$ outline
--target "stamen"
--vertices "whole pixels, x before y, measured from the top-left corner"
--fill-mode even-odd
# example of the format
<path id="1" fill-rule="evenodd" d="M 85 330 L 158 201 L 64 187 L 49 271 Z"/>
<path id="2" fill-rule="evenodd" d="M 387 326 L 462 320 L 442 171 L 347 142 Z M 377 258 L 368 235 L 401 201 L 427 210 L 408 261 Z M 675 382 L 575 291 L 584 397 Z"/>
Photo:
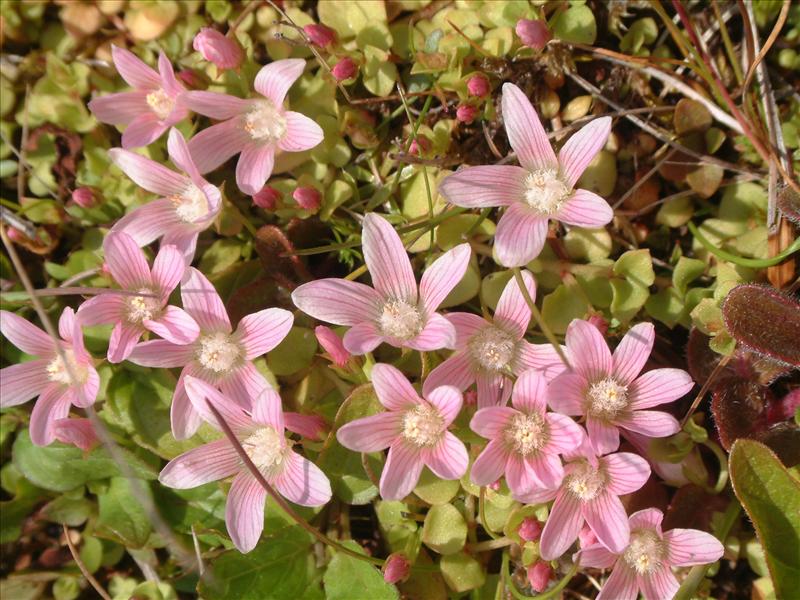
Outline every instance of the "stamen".
<path id="1" fill-rule="evenodd" d="M 211 333 L 200 337 L 198 341 L 198 349 L 196 353 L 196 357 L 199 363 L 205 368 L 217 374 L 229 372 L 232 368 L 241 358 L 243 354 L 242 350 L 239 345 L 231 341 L 231 336 L 222 332 Z"/>
<path id="2" fill-rule="evenodd" d="M 88 369 L 86 365 L 79 364 L 72 349 L 64 349 L 64 355 L 66 359 L 66 364 L 59 355 L 56 355 L 46 367 L 47 376 L 50 381 L 66 385 L 72 385 L 73 382 L 70 373 L 74 376 L 78 385 L 83 385 L 88 378 Z M 69 365 L 69 369 L 65 366 Z"/>
<path id="3" fill-rule="evenodd" d="M 207 199 L 203 191 L 194 184 L 189 184 L 185 190 L 180 194 L 171 196 L 170 199 L 175 207 L 177 217 L 185 223 L 193 223 L 207 214 L 209 209 Z"/>
<path id="4" fill-rule="evenodd" d="M 244 129 L 250 136 L 253 140 L 266 143 L 278 141 L 285 135 L 287 127 L 285 119 L 279 110 L 275 107 L 271 101 L 265 99 L 254 101 L 250 110 L 244 115 Z"/>
<path id="5" fill-rule="evenodd" d="M 639 529 L 631 532 L 629 544 L 623 554 L 623 560 L 640 575 L 647 575 L 658 569 L 662 564 L 667 551 L 664 542 L 659 537 L 655 530 L 645 529 Z"/>
<path id="6" fill-rule="evenodd" d="M 384 304 L 378 323 L 381 333 L 387 337 L 403 340 L 408 340 L 414 338 L 422 331 L 424 324 L 418 309 L 414 306 L 403 300 L 389 300 Z"/>
<path id="7" fill-rule="evenodd" d="M 441 438 L 446 428 L 443 418 L 435 408 L 427 404 L 419 404 L 414 409 L 410 410 L 404 415 L 403 422 L 403 429 L 402 434 L 405 439 L 419 447 L 430 447 L 436 445 Z"/>
<path id="8" fill-rule="evenodd" d="M 516 347 L 516 343 L 510 334 L 495 326 L 489 326 L 482 329 L 473 336 L 468 343 L 469 349 L 475 361 L 483 368 L 490 371 L 500 371 L 506 368 L 513 358 Z"/>
<path id="9" fill-rule="evenodd" d="M 280 467 L 286 454 L 287 446 L 284 437 L 271 427 L 264 427 L 257 430 L 246 438 L 241 444 L 248 456 L 260 471 L 267 472 L 274 471 Z"/>
<path id="10" fill-rule="evenodd" d="M 525 202 L 542 216 L 550 216 L 556 213 L 572 192 L 559 177 L 557 171 L 546 169 L 542 169 L 530 173 L 527 177 L 525 183 Z"/>
<path id="11" fill-rule="evenodd" d="M 128 306 L 127 320 L 131 323 L 137 324 L 147 320 L 151 320 L 160 314 L 162 303 L 160 298 L 148 296 L 134 296 L 128 298 L 127 302 Z M 155 291 L 147 288 L 143 288 L 137 291 L 142 294 L 151 294 Z"/>
<path id="12" fill-rule="evenodd" d="M 592 384 L 585 395 L 588 403 L 586 411 L 588 415 L 606 420 L 615 418 L 617 415 L 628 407 L 628 395 L 627 386 L 621 384 L 612 378 L 606 378 Z"/>
<path id="13" fill-rule="evenodd" d="M 548 435 L 546 422 L 540 415 L 535 413 L 530 415 L 518 414 L 513 417 L 504 432 L 504 437 L 507 443 L 513 448 L 515 452 L 523 456 L 527 456 L 541 449 L 547 441 Z"/>
<path id="14" fill-rule="evenodd" d="M 145 100 L 152 110 L 160 120 L 166 119 L 174 109 L 175 103 L 174 99 L 167 94 L 163 89 L 159 88 L 160 89 L 148 93 Z"/>
<path id="15" fill-rule="evenodd" d="M 582 461 L 574 466 L 570 473 L 565 478 L 565 484 L 567 489 L 581 501 L 588 501 L 597 497 L 603 490 L 607 482 L 606 474 L 600 469 L 594 467 L 586 461 Z"/>

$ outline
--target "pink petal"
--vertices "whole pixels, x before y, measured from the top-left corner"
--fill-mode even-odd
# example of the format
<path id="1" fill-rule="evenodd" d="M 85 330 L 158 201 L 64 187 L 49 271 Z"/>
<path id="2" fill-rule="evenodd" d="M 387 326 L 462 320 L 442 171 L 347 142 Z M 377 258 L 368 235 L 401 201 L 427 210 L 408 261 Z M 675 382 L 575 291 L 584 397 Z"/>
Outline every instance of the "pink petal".
<path id="1" fill-rule="evenodd" d="M 528 370 L 521 374 L 514 385 L 512 396 L 512 405 L 518 410 L 527 414 L 537 413 L 542 415 L 546 412 L 547 382 L 541 374 L 534 370 Z"/>
<path id="2" fill-rule="evenodd" d="M 60 442 L 78 447 L 85 452 L 89 452 L 94 447 L 100 443 L 90 420 L 85 418 L 65 418 L 53 420 L 53 432 L 56 439 Z"/>
<path id="3" fill-rule="evenodd" d="M 180 375 L 173 394 L 172 403 L 170 407 L 171 430 L 174 437 L 178 440 L 182 440 L 191 437 L 198 429 L 202 423 L 202 419 L 199 413 L 194 408 L 185 388 L 184 381 L 187 376 L 197 376 L 199 369 L 188 364 L 182 371 Z"/>
<path id="4" fill-rule="evenodd" d="M 497 372 L 488 372 L 485 371 L 477 373 L 476 377 L 477 397 L 477 404 L 479 408 L 505 405 L 512 392 L 512 384 L 510 379 L 501 373 Z"/>
<path id="5" fill-rule="evenodd" d="M 569 350 L 569 356 L 573 369 L 577 374 L 582 376 L 588 381 L 593 381 L 610 375 L 612 370 L 612 356 L 607 344 L 599 330 L 587 321 L 575 319 L 569 324 L 566 335 L 566 344 Z"/>
<path id="6" fill-rule="evenodd" d="M 581 549 L 579 553 L 574 556 L 574 560 L 578 561 L 581 567 L 588 567 L 602 569 L 608 569 L 613 566 L 618 557 L 607 549 L 601 544 L 598 543 Z"/>
<path id="7" fill-rule="evenodd" d="M 165 92 L 171 96 L 175 96 L 185 91 L 182 85 L 176 79 L 172 65 L 169 59 L 162 50 L 159 54 L 158 67 L 161 85 Z"/>
<path id="8" fill-rule="evenodd" d="M 420 299 L 424 310 L 428 316 L 434 312 L 463 277 L 469 264 L 471 253 L 471 248 L 469 244 L 463 243 L 450 250 L 433 262 L 425 271 L 422 276 L 419 289 Z"/>
<path id="9" fill-rule="evenodd" d="M 552 410 L 565 415 L 577 416 L 584 414 L 585 394 L 588 384 L 583 376 L 568 372 L 560 375 L 553 380 L 548 388 L 547 395 L 547 401 Z"/>
<path id="10" fill-rule="evenodd" d="M 468 313 L 454 312 L 456 313 L 448 313 L 445 317 L 454 326 L 456 333 L 456 347 L 460 349 L 466 347 L 471 337 L 481 330 L 491 325 L 480 316 Z"/>
<path id="11" fill-rule="evenodd" d="M 142 343 L 135 347 L 128 358 L 129 361 L 140 366 L 162 368 L 171 368 L 182 367 L 192 360 L 195 350 L 192 346 L 184 345 L 179 345 L 163 340 L 155 340 Z"/>
<path id="12" fill-rule="evenodd" d="M 434 313 L 429 316 L 422 331 L 415 337 L 410 340 L 405 341 L 402 345 L 423 352 L 436 350 L 444 348 L 454 348 L 456 339 L 454 327 L 449 321 L 440 314 Z"/>
<path id="13" fill-rule="evenodd" d="M 315 281 L 301 285 L 292 292 L 292 301 L 300 309 L 316 319 L 338 325 L 352 326 L 367 321 L 376 320 L 382 300 L 380 296 L 374 289 L 361 283 L 340 279 L 329 278 Z"/>
<path id="14" fill-rule="evenodd" d="M 202 178 L 196 166 L 189 150 L 187 142 L 179 130 L 172 128 L 169 133 L 167 146 L 169 155 L 173 163 L 189 176 L 193 183 L 199 187 L 206 182 Z"/>
<path id="15" fill-rule="evenodd" d="M 346 448 L 358 452 L 374 452 L 386 449 L 397 440 L 402 430 L 403 415 L 395 412 L 384 412 L 352 421 L 344 425 L 335 433 L 340 444 Z"/>
<path id="16" fill-rule="evenodd" d="M 325 505 L 330 499 L 332 494 L 329 480 L 325 474 L 314 464 L 307 459 L 290 450 L 285 457 L 282 472 L 274 479 L 273 484 L 284 497 L 296 504 L 315 507 Z"/>
<path id="17" fill-rule="evenodd" d="M 67 307 L 62 312 L 59 318 L 58 326 L 59 336 L 66 342 L 79 345 L 80 351 L 83 355 L 85 352 L 80 324 L 75 315 L 74 311 L 71 307 Z M 77 354 L 78 348 L 73 348 Z"/>
<path id="18" fill-rule="evenodd" d="M 624 415 L 618 416 L 615 420 L 616 424 L 622 428 L 636 432 L 652 438 L 660 438 L 670 436 L 680 431 L 680 425 L 673 415 L 659 411 L 635 411 Z"/>
<path id="19" fill-rule="evenodd" d="M 323 441 L 326 435 L 327 425 L 325 421 L 321 416 L 315 415 L 309 415 L 293 412 L 285 412 L 283 414 L 285 429 L 290 431 L 310 440 L 317 441 Z"/>
<path id="20" fill-rule="evenodd" d="M 245 358 L 249 360 L 262 355 L 276 347 L 288 334 L 292 326 L 294 317 L 291 312 L 277 308 L 272 308 L 259 311 L 242 318 L 237 327 L 234 336 L 242 345 L 245 350 Z"/>
<path id="21" fill-rule="evenodd" d="M 537 489 L 528 494 L 515 498 L 517 500 L 525 504 L 540 504 L 552 501 L 557 495 L 559 491 L 558 489 L 552 489 L 540 488 L 542 489 Z"/>
<path id="22" fill-rule="evenodd" d="M 252 141 L 249 135 L 243 130 L 239 119 L 232 119 L 216 124 L 204 129 L 195 135 L 189 140 L 188 145 L 191 154 L 200 173 L 206 173 L 216 169 L 242 150 L 245 146 Z"/>
<path id="23" fill-rule="evenodd" d="M 604 146 L 610 133 L 612 120 L 609 116 L 594 119 L 570 137 L 560 150 L 558 157 L 560 172 L 567 187 L 571 190 L 586 168 L 596 155 Z"/>
<path id="24" fill-rule="evenodd" d="M 196 487 L 214 481 L 224 479 L 238 472 L 241 467 L 241 460 L 235 449 L 227 439 L 219 439 L 192 449 L 171 460 L 164 468 L 159 475 L 159 481 L 166 486 L 177 489 L 186 489 Z"/>
<path id="25" fill-rule="evenodd" d="M 635 600 L 639 597 L 638 590 L 638 584 L 635 572 L 620 561 L 616 565 L 596 599 L 597 600 Z"/>
<path id="26" fill-rule="evenodd" d="M 82 324 L 90 326 L 101 324 L 113 323 L 124 318 L 124 314 L 127 308 L 127 298 L 122 295 L 111 292 L 98 295 L 90 298 L 80 305 L 77 315 Z"/>
<path id="27" fill-rule="evenodd" d="M 161 80 L 158 73 L 131 52 L 123 48 L 118 47 L 112 44 L 112 59 L 117 70 L 123 79 L 132 87 L 150 90 L 161 88 Z"/>
<path id="28" fill-rule="evenodd" d="M 245 361 L 242 365 L 227 376 L 220 380 L 219 385 L 224 395 L 243 408 L 250 410 L 254 400 L 258 398 L 266 389 L 272 389 L 270 385 L 262 374 L 258 370 L 252 362 Z"/>
<path id="29" fill-rule="evenodd" d="M 512 453 L 509 458 L 506 468 L 506 480 L 511 491 L 514 497 L 522 496 L 540 486 L 538 480 L 535 476 L 531 467 L 526 460 L 516 454 Z"/>
<path id="30" fill-rule="evenodd" d="M 391 365 L 383 363 L 378 363 L 372 367 L 371 378 L 377 396 L 382 405 L 391 411 L 403 411 L 414 407 L 422 401 L 416 391 L 399 369 Z"/>
<path id="31" fill-rule="evenodd" d="M 368 213 L 363 219 L 362 240 L 362 245 L 365 262 L 370 273 L 375 290 L 387 299 L 402 300 L 413 304 L 417 303 L 417 285 L 410 261 L 400 238 L 390 223 L 384 218 L 376 213 Z"/>
<path id="32" fill-rule="evenodd" d="M 570 196 L 557 212 L 554 218 L 564 223 L 578 227 L 593 228 L 603 227 L 613 219 L 614 212 L 610 205 L 602 198 L 593 192 L 579 188 Z"/>
<path id="33" fill-rule="evenodd" d="M 442 479 L 449 480 L 459 479 L 465 474 L 469 464 L 469 456 L 463 443 L 453 434 L 447 431 L 437 445 L 429 449 L 424 450 L 422 456 L 423 461 L 434 474 Z"/>
<path id="34" fill-rule="evenodd" d="M 284 135 L 280 140 L 278 145 L 281 150 L 287 152 L 301 152 L 315 147 L 323 141 L 324 135 L 323 131 L 317 123 L 299 112 L 287 111 L 283 115 L 286 122 L 286 131 Z"/>
<path id="35" fill-rule="evenodd" d="M 152 271 L 152 279 L 161 294 L 166 297 L 176 288 L 185 274 L 186 266 L 183 255 L 175 246 L 162 244 L 154 260 Z"/>
<path id="36" fill-rule="evenodd" d="M 640 323 L 631 328 L 625 335 L 613 353 L 613 376 L 625 385 L 629 385 L 640 373 L 651 353 L 655 338 L 654 326 L 650 323 Z"/>
<path id="37" fill-rule="evenodd" d="M 383 336 L 378 332 L 373 322 L 366 321 L 358 324 L 354 326 L 345 333 L 343 340 L 343 345 L 348 352 L 354 355 L 362 355 L 372 351 L 384 340 Z"/>
<path id="38" fill-rule="evenodd" d="M 589 416 L 586 421 L 587 434 L 594 450 L 599 455 L 603 455 L 616 451 L 619 447 L 619 431 L 616 426 L 607 423 L 595 417 Z"/>
<path id="39" fill-rule="evenodd" d="M 608 492 L 604 492 L 592 500 L 583 503 L 583 514 L 588 524 L 601 543 L 610 550 L 618 554 L 624 551 L 630 540 L 630 529 L 626 512 L 618 496 Z"/>
<path id="40" fill-rule="evenodd" d="M 667 545 L 667 554 L 666 561 L 672 566 L 679 567 L 712 563 L 720 559 L 724 551 L 722 544 L 714 536 L 702 531 L 691 529 L 674 529 L 664 533 L 663 538 Z"/>
<path id="41" fill-rule="evenodd" d="M 469 167 L 463 168 L 448 176 L 439 185 L 439 192 L 449 203 L 459 206 L 470 208 L 480 208 L 502 206 L 508 206 L 523 199 L 526 190 L 525 182 L 528 172 L 520 167 L 508 165 L 490 165 Z"/>
<path id="42" fill-rule="evenodd" d="M 159 237 L 174 223 L 176 218 L 174 205 L 169 199 L 163 198 L 145 204 L 138 207 L 120 219 L 112 228 L 112 232 L 123 232 L 131 236 L 139 246 L 146 246 Z"/>
<path id="43" fill-rule="evenodd" d="M 127 127 L 123 133 L 121 142 L 124 149 L 136 148 L 146 146 L 150 144 L 156 140 L 167 130 L 168 126 L 160 121 L 155 114 L 149 113 L 137 116 Z"/>
<path id="44" fill-rule="evenodd" d="M 87 369 L 88 370 L 87 379 L 83 386 L 79 387 L 72 401 L 75 405 L 81 408 L 85 408 L 95 402 L 98 394 L 100 383 L 99 375 L 94 367 L 90 365 Z"/>
<path id="45" fill-rule="evenodd" d="M 633 453 L 621 452 L 603 457 L 601 461 L 608 476 L 607 490 L 612 494 L 623 495 L 631 493 L 638 490 L 645 484 L 651 473 L 650 467 L 645 459 Z"/>
<path id="46" fill-rule="evenodd" d="M 456 388 L 452 386 L 440 386 L 431 391 L 426 397 L 427 401 L 436 408 L 440 415 L 443 417 L 445 426 L 449 426 L 456 418 L 462 407 L 463 399 L 461 392 Z"/>
<path id="47" fill-rule="evenodd" d="M 119 321 L 113 328 L 109 342 L 107 356 L 108 361 L 115 364 L 123 361 L 128 358 L 144 332 L 144 328 L 138 325 L 130 325 Z"/>
<path id="48" fill-rule="evenodd" d="M 251 106 L 251 102 L 231 95 L 221 93 L 204 91 L 189 91 L 183 97 L 183 101 L 186 106 L 194 112 L 211 118 L 217 120 L 227 120 L 247 112 Z"/>
<path id="49" fill-rule="evenodd" d="M 547 452 L 556 453 L 564 453 L 579 446 L 584 442 L 585 434 L 583 429 L 571 418 L 563 414 L 551 413 L 547 413 L 546 418 L 549 435 L 548 442 L 545 448 Z"/>
<path id="50" fill-rule="evenodd" d="M 263 425 L 270 426 L 278 432 L 283 433 L 285 426 L 281 398 L 277 391 L 266 385 L 259 395 L 253 398 L 251 415 L 254 422 Z"/>
<path id="51" fill-rule="evenodd" d="M 504 442 L 498 439 L 492 439 L 474 462 L 471 469 L 471 480 L 475 485 L 486 486 L 496 482 L 504 474 L 509 455 L 509 453 Z"/>
<path id="52" fill-rule="evenodd" d="M 502 114 L 509 143 L 516 152 L 518 160 L 522 166 L 530 171 L 534 171 L 542 169 L 555 169 L 558 165 L 558 161 L 536 111 L 527 97 L 515 84 L 505 83 L 502 90 Z"/>
<path id="53" fill-rule="evenodd" d="M 552 381 L 556 377 L 565 371 L 566 367 L 558 354 L 551 344 L 532 344 L 522 339 L 518 344 L 517 349 L 517 354 L 512 368 L 515 373 L 518 374 L 527 369 L 534 368 L 540 371 L 548 382 Z M 566 350 L 563 346 L 562 349 Z"/>
<path id="54" fill-rule="evenodd" d="M 272 101 L 275 107 L 281 107 L 290 88 L 303 73 L 306 63 L 301 59 L 285 59 L 275 61 L 261 68 L 255 79 L 254 86 L 259 93 Z"/>
<path id="55" fill-rule="evenodd" d="M 206 332 L 217 331 L 231 332 L 231 325 L 225 308 L 220 297 L 211 283 L 201 272 L 194 268 L 188 267 L 181 285 L 181 296 L 184 309 L 196 320 L 202 331 Z"/>
<path id="56" fill-rule="evenodd" d="M 521 203 L 516 203 L 509 206 L 498 222 L 495 237 L 495 250 L 499 263 L 507 267 L 516 267 L 524 265 L 538 256 L 544 245 L 548 230 L 548 219 L 540 215 Z"/>
<path id="57" fill-rule="evenodd" d="M 631 384 L 628 391 L 631 402 L 630 409 L 637 410 L 649 408 L 676 400 L 688 393 L 695 386 L 690 374 L 683 370 L 672 368 L 663 368 L 649 371 L 638 378 Z"/>
<path id="58" fill-rule="evenodd" d="M 423 387 L 423 395 L 427 395 L 434 389 L 443 385 L 451 385 L 463 392 L 476 380 L 471 365 L 471 360 L 465 351 L 457 351 L 449 358 L 432 370 L 424 382 Z"/>
<path id="59" fill-rule="evenodd" d="M 495 324 L 514 334 L 520 340 L 526 333 L 531 317 L 531 311 L 521 291 L 516 278 L 512 277 L 506 285 L 498 302 L 494 317 Z M 533 277 L 527 270 L 523 270 L 521 274 L 531 299 L 536 300 L 536 285 Z"/>
<path id="60" fill-rule="evenodd" d="M 243 193 L 252 196 L 261 190 L 271 175 L 274 165 L 275 148 L 271 145 L 262 145 L 248 144 L 242 149 L 236 168 L 236 181 L 239 188 Z"/>
<path id="61" fill-rule="evenodd" d="M 46 333 L 23 318 L 9 311 L 0 310 L 0 332 L 15 346 L 27 354 L 38 356 L 51 356 L 55 354 L 55 343 Z"/>
<path id="62" fill-rule="evenodd" d="M 6 408 L 21 404 L 39 395 L 49 382 L 46 372 L 50 359 L 41 359 L 12 365 L 0 370 L 0 408 Z"/>
<path id="63" fill-rule="evenodd" d="M 174 306 L 167 306 L 161 315 L 156 319 L 143 321 L 144 327 L 168 341 L 181 345 L 189 344 L 195 341 L 198 337 L 200 333 L 200 328 L 194 319 L 182 309 Z"/>
<path id="64" fill-rule="evenodd" d="M 124 289 L 137 291 L 152 285 L 152 280 L 149 265 L 143 252 L 134 239 L 124 232 L 113 232 L 106 237 L 103 244 L 106 264 L 115 281 Z"/>
<path id="65" fill-rule="evenodd" d="M 251 421 L 246 416 L 241 407 L 225 396 L 206 382 L 198 378 L 186 375 L 183 382 L 188 396 L 194 408 L 201 416 L 205 420 L 220 430 L 223 429 L 213 411 L 209 408 L 208 403 L 212 404 L 221 417 L 232 430 L 251 428 Z"/>
<path id="66" fill-rule="evenodd" d="M 142 155 L 126 150 L 118 148 L 112 148 L 108 153 L 110 159 L 118 167 L 132 180 L 141 187 L 151 192 L 166 196 L 182 193 L 189 182 L 187 178 Z"/>
<path id="67" fill-rule="evenodd" d="M 42 391 L 32 410 L 29 426 L 30 438 L 34 445 L 41 446 L 46 446 L 53 442 L 55 438 L 53 427 L 53 421 L 68 417 L 70 406 L 70 395 L 65 390 L 64 386 L 57 384 L 49 384 Z"/>
<path id="68" fill-rule="evenodd" d="M 238 550 L 243 553 L 249 552 L 256 546 L 263 531 L 264 521 L 264 511 L 267 492 L 249 471 L 242 471 L 234 477 L 233 483 L 228 493 L 226 505 L 226 526 L 231 539 Z"/>
<path id="69" fill-rule="evenodd" d="M 584 520 L 579 500 L 568 492 L 560 491 L 557 495 L 541 535 L 540 542 L 540 553 L 543 560 L 553 560 L 561 556 L 572 544 L 577 538 Z"/>
<path id="70" fill-rule="evenodd" d="M 493 406 L 479 409 L 473 416 L 470 422 L 470 427 L 474 432 L 483 437 L 489 439 L 493 439 L 501 437 L 510 420 L 520 413 L 511 407 L 499 406 Z"/>
<path id="71" fill-rule="evenodd" d="M 659 537 L 662 537 L 661 524 L 664 516 L 662 512 L 655 508 L 649 508 L 647 509 L 640 510 L 630 515 L 629 522 L 631 529 L 652 529 L 657 531 Z"/>
<path id="72" fill-rule="evenodd" d="M 116 125 L 128 125 L 140 115 L 148 113 L 150 109 L 146 101 L 147 91 L 133 91 L 111 94 L 94 98 L 88 103 L 88 107 L 98 121 Z"/>
<path id="73" fill-rule="evenodd" d="M 333 363 L 339 367 L 344 367 L 351 357 L 350 353 L 344 348 L 342 338 L 330 328 L 323 325 L 318 325 L 314 330 L 316 338 L 319 344 L 329 356 Z"/>
<path id="74" fill-rule="evenodd" d="M 562 483 L 564 476 L 564 470 L 560 458 L 556 455 L 539 452 L 530 456 L 525 460 L 529 466 L 530 472 L 535 482 L 536 487 L 552 489 L 558 488 Z"/>
<path id="75" fill-rule="evenodd" d="M 385 465 L 380 480 L 380 495 L 385 500 L 401 500 L 411 493 L 418 481 L 423 467 L 423 463 L 418 449 L 406 444 L 401 441 L 397 441 L 391 445 Z"/>
<path id="76" fill-rule="evenodd" d="M 675 576 L 667 566 L 663 566 L 650 574 L 639 577 L 639 581 L 643 595 L 646 599 L 655 598 L 674 598 L 680 586 Z"/>

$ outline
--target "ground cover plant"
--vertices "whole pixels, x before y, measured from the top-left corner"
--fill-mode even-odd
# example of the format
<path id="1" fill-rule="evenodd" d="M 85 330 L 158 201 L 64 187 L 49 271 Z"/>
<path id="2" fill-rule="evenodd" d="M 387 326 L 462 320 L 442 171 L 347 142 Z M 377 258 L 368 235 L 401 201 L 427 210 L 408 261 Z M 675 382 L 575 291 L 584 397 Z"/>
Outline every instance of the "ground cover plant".
<path id="1" fill-rule="evenodd" d="M 0 2 L 0 236 L 0 332 L 0 593 L 4 598 L 293 599 L 794 598 L 800 578 L 800 309 L 797 274 L 800 6 L 787 1 L 409 0 L 101 0 Z"/>

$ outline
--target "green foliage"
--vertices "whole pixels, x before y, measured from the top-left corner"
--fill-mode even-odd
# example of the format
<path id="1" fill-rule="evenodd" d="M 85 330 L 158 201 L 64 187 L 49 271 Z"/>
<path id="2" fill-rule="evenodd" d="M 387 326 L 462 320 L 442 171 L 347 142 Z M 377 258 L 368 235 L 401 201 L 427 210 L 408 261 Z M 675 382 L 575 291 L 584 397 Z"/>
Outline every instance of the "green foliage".
<path id="1" fill-rule="evenodd" d="M 323 577 L 326 600 L 397 600 L 399 596 L 397 589 L 393 586 L 385 582 L 381 573 L 375 566 L 340 552 L 335 552 L 327 568 Z M 348 548 L 363 554 L 363 549 L 355 542 L 351 540 L 346 540 L 341 543 Z"/>

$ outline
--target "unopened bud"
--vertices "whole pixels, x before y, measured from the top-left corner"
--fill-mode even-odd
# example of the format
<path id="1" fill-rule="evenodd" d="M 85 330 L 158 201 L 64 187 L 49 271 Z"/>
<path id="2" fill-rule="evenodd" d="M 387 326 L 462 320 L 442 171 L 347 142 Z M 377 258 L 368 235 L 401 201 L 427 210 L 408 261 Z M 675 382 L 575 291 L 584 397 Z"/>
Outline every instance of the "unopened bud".
<path id="1" fill-rule="evenodd" d="M 462 104 L 457 108 L 456 115 L 457 120 L 464 123 L 468 124 L 474 121 L 478 114 L 478 109 L 475 107 L 470 105 Z"/>
<path id="2" fill-rule="evenodd" d="M 394 553 L 388 557 L 384 565 L 383 570 L 384 580 L 388 583 L 393 584 L 404 580 L 409 576 L 410 570 L 410 564 L 406 557 L 401 553 Z"/>
<path id="3" fill-rule="evenodd" d="M 347 363 L 351 356 L 344 346 L 341 337 L 336 334 L 333 330 L 326 326 L 320 325 L 315 328 L 315 335 L 319 343 L 328 354 L 336 366 L 342 367 Z"/>
<path id="4" fill-rule="evenodd" d="M 265 186 L 252 197 L 253 203 L 258 207 L 267 210 L 274 210 L 278 202 L 282 196 L 280 192 L 271 186 Z"/>
<path id="5" fill-rule="evenodd" d="M 527 542 L 528 541 L 536 541 L 540 538 L 543 528 L 542 523 L 534 517 L 526 517 L 523 521 L 518 530 L 519 537 Z"/>
<path id="6" fill-rule="evenodd" d="M 71 201 L 76 205 L 82 208 L 88 209 L 95 205 L 96 199 L 93 190 L 88 187 L 79 187 L 72 192 L 71 197 Z"/>
<path id="7" fill-rule="evenodd" d="M 195 36 L 193 43 L 193 48 L 202 55 L 204 59 L 213 63 L 220 69 L 235 69 L 239 67 L 244 59 L 244 51 L 235 39 L 227 37 L 214 29 L 206 27 L 201 29 L 199 33 Z"/>
<path id="8" fill-rule="evenodd" d="M 336 32 L 332 29 L 322 24 L 310 24 L 303 27 L 303 31 L 312 43 L 320 47 L 325 48 L 335 43 L 336 41 Z"/>
<path id="9" fill-rule="evenodd" d="M 517 22 L 515 30 L 518 36 L 522 40 L 523 44 L 536 50 L 540 50 L 544 48 L 547 43 L 552 37 L 546 23 L 542 20 L 534 20 L 522 19 Z"/>
<path id="10" fill-rule="evenodd" d="M 302 186 L 295 189 L 292 196 L 299 206 L 305 210 L 314 211 L 318 210 L 321 204 L 321 194 L 316 188 L 309 186 Z"/>
<path id="11" fill-rule="evenodd" d="M 553 575 L 553 571 L 549 564 L 543 561 L 539 560 L 527 569 L 527 574 L 530 585 L 535 592 L 540 593 L 546 589 L 550 580 Z"/>
<path id="12" fill-rule="evenodd" d="M 332 74 L 337 81 L 341 82 L 355 77 L 358 71 L 358 66 L 351 58 L 345 57 L 335 64 L 332 69 Z"/>
<path id="13" fill-rule="evenodd" d="M 476 74 L 467 79 L 467 87 L 468 91 L 472 96 L 481 97 L 485 97 L 489 92 L 489 83 L 486 77 L 481 74 Z"/>

